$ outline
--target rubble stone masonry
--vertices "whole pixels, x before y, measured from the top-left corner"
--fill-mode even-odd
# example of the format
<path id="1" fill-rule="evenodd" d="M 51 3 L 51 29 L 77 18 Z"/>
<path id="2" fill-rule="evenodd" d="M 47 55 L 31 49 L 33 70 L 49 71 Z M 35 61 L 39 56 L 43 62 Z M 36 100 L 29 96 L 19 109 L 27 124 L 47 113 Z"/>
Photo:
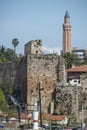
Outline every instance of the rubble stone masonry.
<path id="1" fill-rule="evenodd" d="M 42 112 L 43 112 L 47 113 L 49 108 L 49 106 L 51 102 L 52 94 L 54 90 L 58 80 L 63 80 L 63 81 L 65 80 L 65 76 L 64 63 L 63 59 L 59 56 L 55 54 L 52 54 L 48 55 L 28 55 L 27 58 L 27 98 L 28 110 L 31 110 L 32 109 L 32 105 L 34 105 L 38 100 L 39 102 L 39 92 L 38 85 L 40 82 L 41 90 L 41 94 L 42 108 Z"/>

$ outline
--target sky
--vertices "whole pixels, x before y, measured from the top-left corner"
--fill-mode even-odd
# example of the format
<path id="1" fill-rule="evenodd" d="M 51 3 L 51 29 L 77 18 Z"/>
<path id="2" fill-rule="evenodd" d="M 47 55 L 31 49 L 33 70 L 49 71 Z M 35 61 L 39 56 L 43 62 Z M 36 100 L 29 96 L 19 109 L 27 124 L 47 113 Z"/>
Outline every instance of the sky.
<path id="1" fill-rule="evenodd" d="M 43 51 L 49 53 L 57 52 L 59 55 L 61 48 L 62 50 L 63 36 L 63 30 L 62 26 L 64 22 L 64 16 L 67 9 L 70 16 L 70 20 L 72 27 L 72 48 L 75 47 L 79 47 L 79 49 L 82 49 L 87 48 L 87 0 L 0 0 L 0 46 L 3 45 L 7 48 L 11 48 L 14 49 L 12 44 L 12 40 L 13 38 L 17 38 L 19 41 L 19 43 L 16 49 L 16 52 L 19 54 L 24 54 L 24 45 L 29 41 L 38 39 L 42 40 Z"/>

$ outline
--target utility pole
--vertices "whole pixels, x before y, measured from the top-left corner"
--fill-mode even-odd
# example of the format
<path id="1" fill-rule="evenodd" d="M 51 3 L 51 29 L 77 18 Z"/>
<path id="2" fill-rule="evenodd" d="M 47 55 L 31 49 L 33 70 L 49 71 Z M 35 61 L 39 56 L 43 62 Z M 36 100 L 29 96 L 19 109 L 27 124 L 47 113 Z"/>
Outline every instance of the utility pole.
<path id="1" fill-rule="evenodd" d="M 19 125 L 20 123 L 20 108 L 17 106 L 18 117 Z"/>
<path id="2" fill-rule="evenodd" d="M 39 100 L 40 112 L 40 127 L 42 127 L 42 117 L 41 104 L 41 90 L 40 81 L 39 84 Z"/>
<path id="3" fill-rule="evenodd" d="M 85 126 L 84 121 L 84 115 L 83 104 L 82 107 L 82 130 L 84 130 Z"/>

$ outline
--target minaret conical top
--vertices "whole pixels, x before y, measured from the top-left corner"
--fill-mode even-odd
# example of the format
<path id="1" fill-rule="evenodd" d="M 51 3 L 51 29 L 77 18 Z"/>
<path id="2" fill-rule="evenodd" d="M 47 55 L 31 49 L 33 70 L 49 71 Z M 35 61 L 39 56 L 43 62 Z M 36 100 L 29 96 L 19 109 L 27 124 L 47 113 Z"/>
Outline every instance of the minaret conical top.
<path id="1" fill-rule="evenodd" d="M 64 19 L 65 18 L 70 18 L 68 11 L 67 9 L 66 11 Z"/>

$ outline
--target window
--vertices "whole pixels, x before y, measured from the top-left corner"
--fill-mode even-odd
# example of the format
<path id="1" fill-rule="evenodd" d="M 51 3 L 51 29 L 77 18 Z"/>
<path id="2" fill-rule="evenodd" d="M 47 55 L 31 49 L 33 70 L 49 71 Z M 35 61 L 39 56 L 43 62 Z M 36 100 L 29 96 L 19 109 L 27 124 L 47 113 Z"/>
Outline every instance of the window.
<path id="1" fill-rule="evenodd" d="M 36 51 L 36 54 L 38 54 L 38 51 Z"/>

